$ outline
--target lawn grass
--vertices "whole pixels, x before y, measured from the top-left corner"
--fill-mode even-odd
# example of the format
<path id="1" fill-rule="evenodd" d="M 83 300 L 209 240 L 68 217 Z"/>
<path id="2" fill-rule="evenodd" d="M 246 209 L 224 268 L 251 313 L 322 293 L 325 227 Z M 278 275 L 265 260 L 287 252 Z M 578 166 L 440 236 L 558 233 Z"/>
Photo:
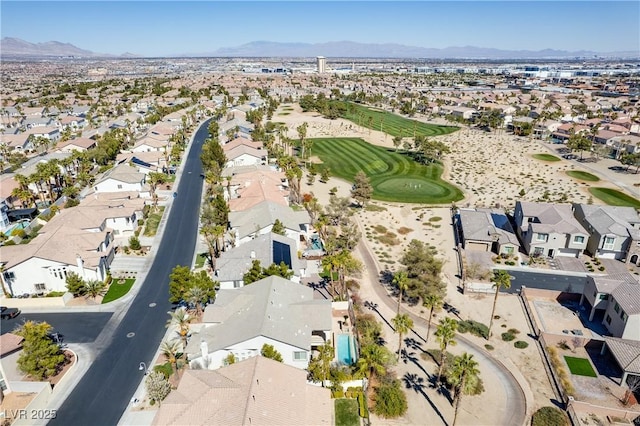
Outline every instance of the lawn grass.
<path id="1" fill-rule="evenodd" d="M 584 181 L 595 182 L 601 180 L 598 177 L 590 173 L 582 171 L 567 171 L 566 174 L 572 178 Z"/>
<path id="2" fill-rule="evenodd" d="M 157 210 L 150 213 L 146 221 L 146 224 L 143 236 L 155 236 L 161 219 L 165 208 L 164 206 L 159 206 Z"/>
<path id="3" fill-rule="evenodd" d="M 345 399 L 335 399 L 335 426 L 359 426 L 360 422 L 358 408 L 358 403 L 356 399 L 349 398 Z"/>
<path id="4" fill-rule="evenodd" d="M 413 137 L 420 135 L 430 137 L 452 133 L 460 128 L 453 126 L 443 126 L 425 123 L 415 120 L 409 119 L 387 111 L 374 109 L 361 105 L 355 103 L 343 102 L 346 108 L 343 118 L 349 120 L 358 125 L 375 130 L 384 132 L 392 136 Z"/>
<path id="5" fill-rule="evenodd" d="M 122 280 L 114 279 L 111 284 L 108 291 L 103 298 L 102 303 L 103 304 L 116 300 L 121 297 L 125 295 L 130 290 L 132 286 L 136 279 L 129 278 Z"/>
<path id="6" fill-rule="evenodd" d="M 541 154 L 534 154 L 531 156 L 535 159 L 543 161 L 552 162 L 561 161 L 561 159 L 560 158 L 550 154 L 543 153 Z"/>
<path id="7" fill-rule="evenodd" d="M 356 172 L 362 171 L 370 178 L 373 189 L 372 199 L 385 201 L 436 204 L 443 204 L 461 200 L 463 196 L 462 190 L 440 179 L 443 169 L 442 165 L 438 163 L 427 165 L 419 164 L 409 157 L 389 149 L 370 144 L 360 138 L 317 138 L 312 140 L 312 155 L 318 156 L 323 162 L 323 166 L 328 167 L 333 175 L 353 183 Z"/>
<path id="8" fill-rule="evenodd" d="M 626 206 L 633 207 L 637 209 L 640 208 L 640 200 L 634 198 L 615 189 L 598 187 L 589 188 L 589 192 L 595 197 L 603 201 L 608 205 L 617 206 Z"/>
<path id="9" fill-rule="evenodd" d="M 196 258 L 195 265 L 196 268 L 202 268 L 204 265 L 207 259 L 207 257 L 206 253 L 198 253 Z"/>
<path id="10" fill-rule="evenodd" d="M 597 375 L 593 369 L 588 359 L 584 358 L 579 358 L 575 357 L 565 356 L 565 360 L 568 366 L 571 373 L 575 375 L 579 375 L 589 377 L 597 377 Z"/>

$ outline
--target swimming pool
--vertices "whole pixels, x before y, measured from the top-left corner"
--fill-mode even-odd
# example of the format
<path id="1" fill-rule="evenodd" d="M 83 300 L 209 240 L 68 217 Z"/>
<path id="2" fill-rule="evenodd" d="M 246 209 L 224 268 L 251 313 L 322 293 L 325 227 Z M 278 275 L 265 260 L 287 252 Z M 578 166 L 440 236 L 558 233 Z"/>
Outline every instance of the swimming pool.
<path id="1" fill-rule="evenodd" d="M 338 361 L 344 364 L 348 365 L 352 365 L 355 361 L 355 346 L 353 340 L 353 336 L 349 334 L 338 334 L 337 337 L 336 348 L 337 346 L 337 357 Z"/>
<path id="2" fill-rule="evenodd" d="M 320 241 L 319 235 L 315 234 L 311 236 L 311 240 L 310 249 L 313 250 L 321 250 L 323 249 L 321 239 Z"/>
<path id="3" fill-rule="evenodd" d="M 29 226 L 29 222 L 27 221 L 20 221 L 6 230 L 4 233 L 7 237 L 10 237 L 12 232 L 19 229 L 24 229 Z"/>

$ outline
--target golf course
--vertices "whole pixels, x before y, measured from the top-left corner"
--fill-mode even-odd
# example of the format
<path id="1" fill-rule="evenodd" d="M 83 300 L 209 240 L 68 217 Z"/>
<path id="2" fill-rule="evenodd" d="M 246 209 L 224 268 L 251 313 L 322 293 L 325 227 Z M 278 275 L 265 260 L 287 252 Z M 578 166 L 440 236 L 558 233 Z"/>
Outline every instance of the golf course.
<path id="1" fill-rule="evenodd" d="M 426 165 L 420 164 L 409 157 L 393 150 L 373 145 L 359 138 L 315 138 L 310 139 L 313 143 L 311 151 L 313 156 L 319 157 L 324 167 L 328 167 L 332 175 L 353 182 L 356 172 L 363 171 L 369 177 L 373 188 L 373 199 L 384 201 L 432 204 L 440 204 L 449 203 L 463 199 L 463 192 L 456 187 L 440 179 L 444 167 L 438 163 Z"/>

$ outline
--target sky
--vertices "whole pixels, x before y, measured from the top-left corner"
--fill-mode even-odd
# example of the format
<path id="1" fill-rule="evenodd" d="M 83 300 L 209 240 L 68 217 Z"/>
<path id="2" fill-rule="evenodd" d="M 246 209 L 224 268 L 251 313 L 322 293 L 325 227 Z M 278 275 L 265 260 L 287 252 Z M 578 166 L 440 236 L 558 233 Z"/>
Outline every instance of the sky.
<path id="1" fill-rule="evenodd" d="M 513 50 L 539 50 L 548 48 L 571 51 L 586 50 L 598 52 L 640 51 L 640 4 L 637 0 L 621 1 L 438 1 L 214 1 L 69 1 L 2 1 L 0 5 L 0 34 L 4 37 L 16 37 L 32 43 L 51 41 L 65 42 L 94 52 L 118 55 L 127 52 L 148 56 L 203 53 L 211 53 L 221 47 L 234 47 L 254 41 L 321 43 L 332 41 L 352 41 L 366 43 L 396 43 L 412 46 L 439 48 L 455 46 L 472 46 Z"/>

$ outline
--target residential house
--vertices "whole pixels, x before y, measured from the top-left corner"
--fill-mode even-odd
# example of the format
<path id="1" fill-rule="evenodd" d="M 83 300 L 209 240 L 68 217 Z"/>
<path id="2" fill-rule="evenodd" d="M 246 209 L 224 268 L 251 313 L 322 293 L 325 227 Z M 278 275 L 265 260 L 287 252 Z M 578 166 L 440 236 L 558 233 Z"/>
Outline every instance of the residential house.
<path id="1" fill-rule="evenodd" d="M 232 248 L 222 253 L 216 261 L 216 267 L 213 278 L 220 283 L 220 289 L 231 289 L 240 287 L 244 285 L 243 276 L 251 268 L 253 261 L 258 260 L 263 268 L 274 263 L 278 265 L 282 262 L 286 264 L 289 269 L 293 271 L 291 281 L 299 283 L 301 277 L 306 277 L 306 260 L 298 260 L 296 241 L 287 237 L 272 233 L 268 233 L 257 237 L 249 243 Z"/>
<path id="2" fill-rule="evenodd" d="M 49 126 L 42 127 L 36 127 L 29 129 L 24 133 L 28 135 L 33 135 L 33 137 L 41 137 L 53 142 L 57 141 L 61 136 L 59 129 L 57 127 Z"/>
<path id="3" fill-rule="evenodd" d="M 144 173 L 140 173 L 137 169 L 127 164 L 122 163 L 115 166 L 111 169 L 104 173 L 101 177 L 97 179 L 94 185 L 94 191 L 98 193 L 103 192 L 124 192 L 133 191 L 137 192 L 144 197 L 149 197 L 149 187 L 145 182 L 146 176 Z"/>
<path id="4" fill-rule="evenodd" d="M 517 226 L 516 230 L 523 243 L 525 252 L 532 256 L 546 256 L 552 258 L 559 256 L 579 257 L 586 248 L 589 235 L 582 225 L 574 217 L 571 205 L 567 204 L 537 203 L 517 201 L 514 213 L 514 218 Z"/>
<path id="5" fill-rule="evenodd" d="M 245 145 L 239 145 L 233 148 L 224 150 L 227 161 L 224 167 L 231 167 L 238 166 L 267 164 L 267 151 L 263 149 L 259 149 Z"/>
<path id="6" fill-rule="evenodd" d="M 71 139 L 66 141 L 60 142 L 56 145 L 56 152 L 69 152 L 76 151 L 83 152 L 93 148 L 96 146 L 96 140 L 82 137 Z"/>
<path id="7" fill-rule="evenodd" d="M 289 206 L 289 191 L 288 182 L 284 172 L 278 172 L 268 166 L 257 165 L 259 166 L 249 166 L 226 168 L 223 173 L 227 178 L 227 189 L 224 193 L 225 199 L 228 200 L 230 211 L 243 211 L 251 208 L 265 201 L 270 201 L 285 206 Z"/>
<path id="8" fill-rule="evenodd" d="M 517 236 L 510 224 L 509 220 L 504 211 L 493 209 L 460 209 L 456 219 L 456 225 L 460 238 L 459 240 L 465 250 L 492 252 L 497 254 L 514 255 L 518 254 L 520 246 Z"/>
<path id="9" fill-rule="evenodd" d="M 305 371 L 260 356 L 256 356 L 221 368 L 215 371 L 190 369 L 185 371 L 176 390 L 172 391 L 162 403 L 152 423 L 155 426 L 171 426 L 179 424 L 187 424 L 192 426 L 219 425 L 334 425 L 334 405 L 329 389 L 307 384 Z"/>
<path id="10" fill-rule="evenodd" d="M 603 336 L 604 342 L 601 354 L 603 354 L 608 349 L 611 354 L 623 373 L 619 384 L 624 385 L 629 383 L 628 379 L 632 377 L 636 379 L 640 378 L 640 341 L 616 338 L 616 337 Z"/>
<path id="11" fill-rule="evenodd" d="M 611 146 L 614 151 L 615 149 L 614 158 L 619 159 L 625 154 L 631 154 L 640 153 L 640 136 L 630 135 L 618 135 L 611 138 L 607 141 L 607 145 Z"/>
<path id="12" fill-rule="evenodd" d="M 3 367 L 5 363 L 1 361 L 4 358 L 22 349 L 24 338 L 10 332 L 8 332 L 1 335 L 0 336 L 0 391 L 4 395 L 12 392 L 11 383 Z"/>
<path id="13" fill-rule="evenodd" d="M 617 259 L 629 263 L 640 265 L 640 217 L 635 209 L 631 207 L 607 206 L 602 206 L 582 204 L 574 204 L 574 215 L 590 234 L 587 245 L 586 250 L 595 257 L 602 258 Z"/>
<path id="14" fill-rule="evenodd" d="M 160 140 L 149 137 L 144 137 L 135 143 L 133 147 L 129 151 L 136 152 L 145 152 L 158 151 L 163 152 L 167 150 L 168 142 L 167 140 Z"/>
<path id="15" fill-rule="evenodd" d="M 331 338 L 332 309 L 330 300 L 314 299 L 314 289 L 276 276 L 271 276 L 238 289 L 220 289 L 217 293 L 215 302 L 206 307 L 201 326 L 195 325 L 191 327 L 192 335 L 185 351 L 193 369 L 198 366 L 212 370 L 223 367 L 225 358 L 232 354 L 240 361 L 259 355 L 264 344 L 272 345 L 282 356 L 284 364 L 303 370 L 307 368 L 311 353 Z"/>
<path id="16" fill-rule="evenodd" d="M 60 125 L 61 130 L 69 129 L 75 131 L 82 129 L 87 125 L 85 118 L 71 115 L 69 116 L 61 117 L 58 121 Z"/>
<path id="17" fill-rule="evenodd" d="M 273 225 L 277 218 L 284 226 L 286 236 L 296 241 L 296 250 L 300 249 L 300 241 L 306 241 L 311 227 L 310 222 L 310 217 L 306 211 L 294 211 L 289 207 L 281 205 L 271 201 L 265 201 L 245 211 L 233 212 L 229 212 L 229 220 L 231 231 L 235 239 L 236 245 L 241 245 L 252 240 L 257 236 L 271 232 Z"/>
<path id="18" fill-rule="evenodd" d="M 628 273 L 603 276 L 596 276 L 588 275 L 580 301 L 581 306 L 587 301 L 589 305 L 589 320 L 593 321 L 595 317 L 605 326 L 612 336 L 629 340 L 640 341 L 640 283 L 636 277 Z"/>
<path id="19" fill-rule="evenodd" d="M 6 145 L 10 150 L 15 150 L 19 152 L 25 152 L 32 151 L 34 147 L 33 141 L 29 138 L 29 134 L 20 133 L 18 134 L 0 134 L 0 145 Z"/>

